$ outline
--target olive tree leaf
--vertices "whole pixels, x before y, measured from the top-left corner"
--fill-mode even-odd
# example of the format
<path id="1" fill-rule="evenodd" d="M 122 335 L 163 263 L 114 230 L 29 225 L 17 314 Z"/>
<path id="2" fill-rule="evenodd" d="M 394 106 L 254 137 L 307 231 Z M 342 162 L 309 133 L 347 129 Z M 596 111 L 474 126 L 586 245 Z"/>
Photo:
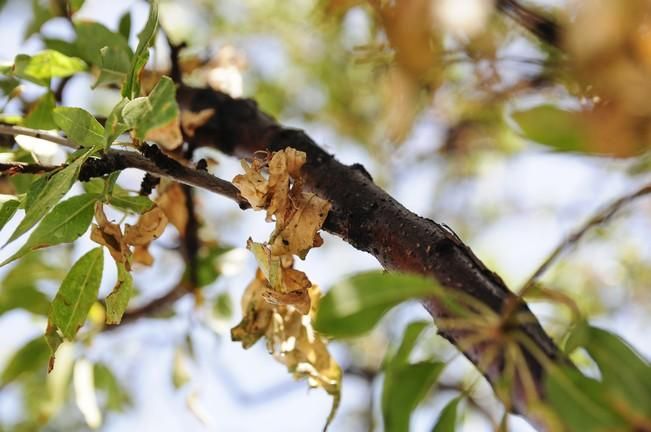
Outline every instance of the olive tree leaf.
<path id="1" fill-rule="evenodd" d="M 13 71 L 14 75 L 20 78 L 26 79 L 40 85 L 47 86 L 53 77 L 65 77 L 73 75 L 86 69 L 86 63 L 81 59 L 67 56 L 59 52 L 52 50 L 45 50 L 33 56 L 24 54 L 20 54 L 15 57 Z"/>
<path id="2" fill-rule="evenodd" d="M 629 410 L 636 410 L 642 415 L 647 415 L 651 421 L 651 365 L 627 343 L 620 337 L 603 329 L 591 326 L 586 322 L 581 322 L 575 327 L 566 344 L 572 348 L 579 346 L 584 347 L 597 365 L 601 373 L 601 381 L 608 389 L 608 395 L 620 397 L 620 403 L 627 403 Z"/>
<path id="3" fill-rule="evenodd" d="M 81 108 L 71 107 L 56 107 L 53 112 L 53 117 L 56 124 L 74 143 L 82 147 L 101 148 L 104 146 L 104 129 L 93 115 Z"/>
<path id="4" fill-rule="evenodd" d="M 51 91 L 48 91 L 40 98 L 34 107 L 29 113 L 25 119 L 23 125 L 30 128 L 39 129 L 56 129 L 57 126 L 53 118 L 53 111 L 56 107 L 56 103 L 54 95 Z"/>
<path id="5" fill-rule="evenodd" d="M 34 373 L 47 364 L 49 353 L 48 345 L 42 336 L 38 336 L 27 343 L 17 351 L 13 355 L 9 360 L 6 365 L 0 376 L 0 387 L 2 387 L 18 378 L 22 375 L 28 373 Z"/>
<path id="6" fill-rule="evenodd" d="M 62 283 L 53 301 L 50 316 L 51 321 L 59 328 L 66 339 L 72 340 L 85 321 L 91 307 L 97 298 L 103 270 L 103 249 L 99 247 L 90 251 L 80 258 L 72 267 Z"/>
<path id="7" fill-rule="evenodd" d="M 147 21 L 142 31 L 138 34 L 139 42 L 134 55 L 130 70 L 125 83 L 122 89 L 122 96 L 133 99 L 140 95 L 140 86 L 138 80 L 140 72 L 147 62 L 149 57 L 149 48 L 153 45 L 157 31 L 158 25 L 158 0 L 152 0 L 150 3 L 150 9 Z"/>
<path id="8" fill-rule="evenodd" d="M 125 123 L 135 131 L 136 138 L 144 140 L 148 131 L 166 124 L 177 118 L 179 111 L 175 96 L 176 90 L 174 82 L 169 77 L 163 76 L 147 97 L 139 97 L 127 103 L 122 110 L 122 115 Z"/>
<path id="9" fill-rule="evenodd" d="M 516 112 L 512 116 L 521 129 L 527 139 L 534 141 L 560 151 L 586 151 L 586 146 L 587 138 L 578 117 L 580 113 L 572 111 L 564 110 L 552 105 L 541 105 L 528 110 Z"/>
<path id="10" fill-rule="evenodd" d="M 457 412 L 458 406 L 461 400 L 462 400 L 462 396 L 458 396 L 449 401 L 446 405 L 441 412 L 437 421 L 432 430 L 432 432 L 447 432 L 456 430 L 457 416 Z"/>
<path id="11" fill-rule="evenodd" d="M 7 222 L 11 219 L 20 205 L 20 201 L 16 199 L 10 199 L 1 203 L 0 204 L 0 230 L 5 226 Z"/>
<path id="12" fill-rule="evenodd" d="M 102 64 L 102 57 L 101 50 L 106 47 L 117 52 L 123 53 L 130 59 L 133 54 L 129 46 L 126 38 L 120 34 L 112 31 L 100 23 L 89 21 L 83 21 L 75 23 L 75 29 L 77 36 L 75 43 L 77 47 L 78 56 L 87 62 L 101 68 Z"/>
<path id="13" fill-rule="evenodd" d="M 315 328 L 322 333 L 335 337 L 350 337 L 359 336 L 371 330 L 388 310 L 406 300 L 440 294 L 440 289 L 437 283 L 430 279 L 412 275 L 393 273 L 387 274 L 380 271 L 373 271 L 358 274 L 339 282 L 332 287 L 321 300 L 315 323 Z"/>
<path id="14" fill-rule="evenodd" d="M 65 195 L 77 179 L 81 165 L 86 160 L 86 155 L 81 156 L 66 167 L 41 181 L 35 182 L 27 195 L 26 202 L 26 212 L 24 218 L 10 237 L 7 243 L 11 242 L 19 237 L 30 229 Z"/>
<path id="15" fill-rule="evenodd" d="M 106 324 L 116 325 L 120 323 L 129 301 L 133 294 L 133 279 L 130 273 L 126 269 L 123 263 L 116 262 L 118 270 L 118 279 L 116 284 L 111 293 L 106 298 Z"/>
<path id="16" fill-rule="evenodd" d="M 112 110 L 107 119 L 105 126 L 104 136 L 105 142 L 105 147 L 108 148 L 120 135 L 129 130 L 129 126 L 125 123 L 122 115 L 122 111 L 127 103 L 129 102 L 129 99 L 123 97 Z"/>
<path id="17" fill-rule="evenodd" d="M 40 223 L 32 233 L 26 243 L 13 255 L 2 263 L 0 267 L 17 259 L 34 250 L 59 244 L 72 242 L 86 232 L 92 220 L 94 203 L 101 197 L 94 194 L 84 194 L 73 197 L 61 202 L 49 213 L 44 217 Z"/>
<path id="18" fill-rule="evenodd" d="M 424 361 L 394 368 L 387 368 L 384 383 L 382 398 L 382 410 L 385 430 L 395 432 L 409 432 L 409 428 L 411 413 L 426 396 L 434 385 L 446 365 L 440 362 Z"/>

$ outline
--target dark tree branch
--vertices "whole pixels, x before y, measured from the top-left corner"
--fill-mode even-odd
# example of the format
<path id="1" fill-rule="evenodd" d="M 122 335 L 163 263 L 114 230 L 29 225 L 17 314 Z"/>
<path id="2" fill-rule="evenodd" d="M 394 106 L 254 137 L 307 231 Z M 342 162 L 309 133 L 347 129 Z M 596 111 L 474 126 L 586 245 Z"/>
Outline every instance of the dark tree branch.
<path id="1" fill-rule="evenodd" d="M 227 95 L 207 89 L 180 87 L 177 97 L 182 108 L 197 112 L 210 107 L 217 113 L 196 132 L 192 146 L 210 146 L 240 157 L 252 157 L 256 151 L 278 151 L 290 146 L 307 154 L 307 162 L 302 170 L 307 187 L 333 204 L 323 228 L 340 237 L 358 249 L 373 254 L 386 269 L 420 274 L 434 278 L 450 296 L 461 294 L 470 298 L 482 309 L 499 316 L 517 297 L 506 286 L 500 277 L 488 269 L 460 239 L 447 227 L 412 213 L 376 185 L 360 164 L 343 165 L 323 150 L 302 131 L 284 128 L 258 109 L 254 101 L 245 99 L 234 99 Z M 532 398 L 544 398 L 543 385 L 546 367 L 550 364 L 571 364 L 545 332 L 526 305 L 522 302 L 517 309 L 516 319 L 495 330 L 495 343 L 511 335 L 518 335 L 516 347 L 524 364 L 513 375 L 509 407 L 527 417 L 527 406 Z M 424 300 L 424 305 L 439 325 L 439 333 L 459 348 L 479 369 L 494 387 L 503 382 L 508 364 L 515 360 L 508 357 L 506 347 L 478 339 L 473 342 L 467 329 L 457 329 L 445 324 L 458 317 L 454 308 L 449 308 L 445 298 L 438 297 Z M 536 389 L 527 388 L 525 378 L 533 380 Z M 531 422 L 537 420 L 529 415 Z"/>
<path id="2" fill-rule="evenodd" d="M 5 175 L 10 176 L 23 173 L 28 174 L 40 174 L 50 172 L 60 168 L 60 166 L 52 166 L 37 164 L 30 164 L 18 162 L 12 162 L 10 163 L 0 163 L 0 175 Z"/>
<path id="3" fill-rule="evenodd" d="M 542 15 L 530 8 L 524 6 L 517 0 L 498 0 L 497 5 L 498 10 L 511 18 L 519 25 L 531 33 L 543 42 L 548 44 L 557 48 L 561 48 L 560 32 L 560 28 L 556 22 Z"/>

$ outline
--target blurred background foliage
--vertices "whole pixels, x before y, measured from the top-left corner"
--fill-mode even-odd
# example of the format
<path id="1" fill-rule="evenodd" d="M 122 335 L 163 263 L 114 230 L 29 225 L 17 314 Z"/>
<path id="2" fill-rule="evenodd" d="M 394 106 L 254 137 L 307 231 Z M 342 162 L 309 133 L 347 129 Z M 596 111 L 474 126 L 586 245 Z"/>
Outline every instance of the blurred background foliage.
<path id="1" fill-rule="evenodd" d="M 297 0 L 276 2 L 261 0 L 181 0 L 161 2 L 161 23 L 174 43 L 188 43 L 181 56 L 187 83 L 212 86 L 252 98 L 284 124 L 302 128 L 347 163 L 361 161 L 377 181 L 413 211 L 450 225 L 511 288 L 517 290 L 563 237 L 611 199 L 630 192 L 651 179 L 650 134 L 651 5 L 650 1 L 542 0 L 524 3 L 560 24 L 555 46 L 543 43 L 496 9 L 511 2 L 483 0 Z M 103 311 L 97 307 L 79 344 L 62 347 L 55 373 L 46 377 L 47 349 L 40 338 L 49 299 L 84 243 L 31 255 L 3 273 L 0 300 L 0 359 L 5 366 L 0 379 L 0 426 L 6 430 L 86 430 L 90 414 L 78 401 L 84 385 L 96 388 L 105 431 L 151 426 L 164 430 L 248 430 L 263 423 L 266 430 L 317 430 L 329 407 L 323 396 L 304 396 L 260 350 L 253 361 L 228 344 L 228 328 L 240 318 L 236 300 L 253 272 L 253 263 L 242 252 L 246 237 L 269 231 L 257 215 L 244 215 L 210 195 L 198 193 L 204 226 L 200 232 L 207 245 L 201 252 L 201 293 L 191 302 L 186 299 L 151 318 L 109 332 L 102 329 Z M 619 333 L 648 357 L 651 262 L 649 204 L 640 199 L 607 224 L 592 231 L 543 276 L 542 285 L 570 298 L 582 315 Z M 397 345 L 408 322 L 428 316 L 416 304 L 398 307 L 369 335 L 336 344 L 335 353 L 345 372 L 343 404 L 332 430 L 379 430 L 379 400 L 381 365 L 389 346 Z M 458 426 L 460 430 L 532 430 L 515 417 L 503 421 L 500 406 L 475 369 L 432 330 L 425 331 L 413 354 L 419 359 L 437 359 L 452 364 L 415 413 L 412 430 L 429 430 L 446 402 L 460 394 L 466 396 Z M 73 39 L 60 1 L 0 1 L 4 41 L 0 56 L 10 62 L 18 52 L 34 53 L 48 46 L 60 49 Z M 300 264 L 314 281 L 326 287 L 343 276 L 378 264 L 328 235 L 325 246 Z M 108 2 L 72 1 L 73 20 L 99 20 L 115 32 L 119 27 L 133 46 L 146 15 L 146 2 Z M 151 249 L 157 261 L 153 268 L 136 272 L 137 306 L 159 296 L 182 269 L 173 234 Z M 62 96 L 65 105 L 85 106 L 98 115 L 106 115 L 119 99 L 119 90 L 89 87 L 95 79 L 81 73 L 69 81 Z M 43 90 L 5 77 L 0 82 L 4 116 L 34 113 Z M 543 298 L 533 308 L 553 337 L 563 341 L 575 319 L 567 305 Z M 148 69 L 153 76 L 169 69 L 168 47 L 160 34 Z M 211 154 L 218 162 L 213 171 L 227 178 L 238 170 L 228 158 Z M 127 188 L 136 189 L 140 178 L 131 172 L 119 180 Z M 574 354 L 579 365 L 593 367 L 583 351 Z M 22 188 L 1 181 L 2 194 Z"/>

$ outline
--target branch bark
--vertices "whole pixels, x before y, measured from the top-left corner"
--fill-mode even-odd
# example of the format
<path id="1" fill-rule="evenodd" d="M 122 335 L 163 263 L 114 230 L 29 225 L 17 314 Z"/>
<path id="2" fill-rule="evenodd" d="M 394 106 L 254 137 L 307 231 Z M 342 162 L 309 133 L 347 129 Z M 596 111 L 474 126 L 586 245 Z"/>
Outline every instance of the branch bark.
<path id="1" fill-rule="evenodd" d="M 373 254 L 386 269 L 424 275 L 436 279 L 450 297 L 460 294 L 471 299 L 476 310 L 488 311 L 496 318 L 517 299 L 498 275 L 488 269 L 449 227 L 412 213 L 376 185 L 360 164 L 344 165 L 322 149 L 303 131 L 284 128 L 259 109 L 253 100 L 235 99 L 217 91 L 180 86 L 176 96 L 182 108 L 196 112 L 208 108 L 214 109 L 216 113 L 207 123 L 196 131 L 191 146 L 209 146 L 239 157 L 252 157 L 256 151 L 277 151 L 289 146 L 307 153 L 307 164 L 302 168 L 307 187 L 333 204 L 323 229 L 340 237 L 358 249 Z M 519 303 L 513 320 L 483 321 L 492 326 L 492 340 L 476 335 L 482 329 L 456 328 L 448 324 L 456 318 L 463 319 L 442 297 L 423 299 L 423 303 L 438 325 L 439 333 L 460 349 L 468 359 L 474 363 L 496 389 L 504 384 L 505 374 L 510 382 L 505 397 L 508 408 L 525 416 L 533 423 L 538 423 L 527 407 L 544 397 L 543 385 L 546 367 L 552 364 L 571 364 L 546 333 L 525 303 Z M 512 367 L 518 357 L 521 365 Z"/>

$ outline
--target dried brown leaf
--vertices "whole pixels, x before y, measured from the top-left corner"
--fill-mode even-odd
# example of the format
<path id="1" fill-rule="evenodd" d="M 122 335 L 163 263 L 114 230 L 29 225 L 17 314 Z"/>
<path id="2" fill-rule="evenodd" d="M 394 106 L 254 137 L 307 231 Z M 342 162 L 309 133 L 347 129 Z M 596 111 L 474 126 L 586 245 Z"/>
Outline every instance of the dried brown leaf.
<path id="1" fill-rule="evenodd" d="M 187 205 L 186 195 L 183 190 L 181 185 L 177 183 L 172 183 L 164 189 L 164 190 L 156 201 L 157 206 L 161 208 L 168 220 L 179 232 L 182 237 L 185 237 L 189 216 Z"/>
<path id="2" fill-rule="evenodd" d="M 130 245 L 143 246 L 147 245 L 160 236 L 163 232 L 168 222 L 166 215 L 160 207 L 154 206 L 152 209 L 142 214 L 136 224 L 132 226 L 127 224 L 125 232 L 125 242 Z"/>
<path id="3" fill-rule="evenodd" d="M 131 252 L 118 224 L 112 223 L 108 220 L 103 210 L 103 204 L 99 202 L 95 206 L 95 217 L 97 224 L 93 224 L 91 231 L 91 240 L 107 248 L 109 252 L 116 262 L 123 263 L 128 271 L 130 268 L 129 260 Z"/>
<path id="4" fill-rule="evenodd" d="M 145 139 L 153 141 L 157 143 L 166 150 L 171 151 L 176 149 L 183 143 L 183 139 L 180 127 L 180 119 L 178 115 L 173 120 L 162 126 L 149 130 L 146 135 Z"/>
<path id="5" fill-rule="evenodd" d="M 188 137 L 194 137 L 196 130 L 202 126 L 215 114 L 215 109 L 210 108 L 195 112 L 188 110 L 183 110 L 181 113 L 181 126 L 183 130 Z"/>

